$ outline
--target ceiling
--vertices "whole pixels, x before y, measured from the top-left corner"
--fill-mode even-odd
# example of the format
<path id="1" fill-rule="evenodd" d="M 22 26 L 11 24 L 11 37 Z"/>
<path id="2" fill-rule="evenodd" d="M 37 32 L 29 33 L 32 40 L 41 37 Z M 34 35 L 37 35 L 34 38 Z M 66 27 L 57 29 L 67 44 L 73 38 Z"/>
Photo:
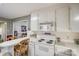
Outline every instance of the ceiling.
<path id="1" fill-rule="evenodd" d="M 42 7 L 46 7 L 56 4 L 54 3 L 55 4 L 49 3 L 0 3 L 0 17 L 2 17 L 10 19 L 19 17 L 23 16 L 28 15 L 33 11 L 37 9 L 44 8 Z"/>

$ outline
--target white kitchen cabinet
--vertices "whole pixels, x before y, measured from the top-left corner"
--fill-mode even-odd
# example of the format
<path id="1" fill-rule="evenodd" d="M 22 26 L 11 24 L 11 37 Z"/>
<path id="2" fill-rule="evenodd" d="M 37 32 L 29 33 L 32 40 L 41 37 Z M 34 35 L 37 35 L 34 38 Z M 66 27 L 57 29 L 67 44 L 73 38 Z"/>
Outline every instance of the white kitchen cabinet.
<path id="1" fill-rule="evenodd" d="M 57 32 L 68 32 L 69 30 L 69 8 L 67 7 L 64 7 L 56 9 L 56 28 Z"/>
<path id="2" fill-rule="evenodd" d="M 51 8 L 47 8 L 39 10 L 39 22 L 41 23 L 45 22 L 43 23 L 48 22 L 52 22 L 52 24 L 54 20 L 55 22 L 55 10 Z"/>
<path id="3" fill-rule="evenodd" d="M 65 46 L 59 45 L 55 45 L 55 56 L 75 56 L 73 49 Z"/>
<path id="4" fill-rule="evenodd" d="M 70 22 L 71 26 L 71 31 L 74 32 L 79 32 L 79 6 L 71 6 L 70 11 L 70 18 L 71 24 Z"/>
<path id="5" fill-rule="evenodd" d="M 38 31 L 39 29 L 38 24 L 39 26 L 38 17 L 38 12 L 33 12 L 31 15 L 31 31 Z"/>
<path id="6" fill-rule="evenodd" d="M 48 19 L 48 11 L 50 11 L 46 9 L 43 9 L 39 10 L 39 23 L 42 23 L 50 21 Z"/>
<path id="7" fill-rule="evenodd" d="M 50 56 L 54 56 L 55 50 L 53 49 L 55 49 L 53 44 L 52 48 L 50 45 L 50 53 L 49 51 L 50 55 Z"/>
<path id="8" fill-rule="evenodd" d="M 52 31 L 55 31 L 55 10 L 51 8 L 47 8 L 39 10 L 39 14 L 38 12 L 39 16 L 39 23 L 52 23 L 53 24 L 52 29 Z"/>
<path id="9" fill-rule="evenodd" d="M 46 9 L 48 8 L 44 9 L 41 9 L 37 11 L 32 13 L 31 16 L 31 30 L 34 31 L 39 31 L 39 27 L 40 29 L 39 24 L 42 23 L 46 23 L 51 22 L 53 24 L 52 31 L 54 31 L 55 25 L 55 10 L 54 10 L 51 8 Z"/>
<path id="10" fill-rule="evenodd" d="M 34 43 L 32 41 L 29 45 L 28 55 L 30 56 L 34 56 L 35 52 L 34 54 Z"/>

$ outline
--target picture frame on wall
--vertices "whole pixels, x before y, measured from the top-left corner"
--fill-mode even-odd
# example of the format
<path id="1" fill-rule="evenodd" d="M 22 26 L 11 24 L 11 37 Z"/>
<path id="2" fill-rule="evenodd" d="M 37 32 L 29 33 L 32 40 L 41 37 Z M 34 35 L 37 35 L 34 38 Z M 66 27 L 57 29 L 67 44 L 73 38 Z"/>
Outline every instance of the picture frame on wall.
<path id="1" fill-rule="evenodd" d="M 23 25 L 21 27 L 21 32 L 26 32 L 27 31 L 27 27 Z"/>
<path id="2" fill-rule="evenodd" d="M 16 31 L 14 31 L 14 36 L 18 36 L 18 32 Z"/>

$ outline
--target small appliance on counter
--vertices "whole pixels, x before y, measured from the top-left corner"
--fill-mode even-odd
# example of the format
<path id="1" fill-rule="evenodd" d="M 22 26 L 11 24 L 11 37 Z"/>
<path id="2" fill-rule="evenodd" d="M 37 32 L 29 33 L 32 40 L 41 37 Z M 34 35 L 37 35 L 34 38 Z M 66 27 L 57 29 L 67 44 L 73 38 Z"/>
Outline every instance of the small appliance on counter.
<path id="1" fill-rule="evenodd" d="M 31 31 L 27 34 L 31 37 L 37 38 L 37 33 L 33 31 Z"/>
<path id="2" fill-rule="evenodd" d="M 61 40 L 60 41 L 61 38 L 60 37 L 56 37 L 56 42 L 60 42 Z"/>
<path id="3" fill-rule="evenodd" d="M 79 45 L 79 39 L 74 39 L 75 44 Z"/>

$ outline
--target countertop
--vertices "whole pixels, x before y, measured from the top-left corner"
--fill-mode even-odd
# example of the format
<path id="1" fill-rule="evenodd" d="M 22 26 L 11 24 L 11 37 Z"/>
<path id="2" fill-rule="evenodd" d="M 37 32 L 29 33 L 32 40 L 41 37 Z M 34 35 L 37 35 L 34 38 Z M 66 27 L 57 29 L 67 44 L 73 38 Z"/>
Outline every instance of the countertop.
<path id="1" fill-rule="evenodd" d="M 54 45 L 56 46 L 60 46 L 68 48 L 73 50 L 73 53 L 77 55 L 75 56 L 79 56 L 79 45 L 76 44 L 72 41 L 60 41 L 62 42 L 58 42 Z M 30 42 L 31 41 L 32 42 L 36 42 L 37 40 L 37 38 L 31 38 Z"/>
<path id="2" fill-rule="evenodd" d="M 72 50 L 75 55 L 76 53 L 76 56 L 79 56 L 79 45 L 78 45 L 71 41 L 63 41 L 61 42 L 56 42 L 55 46 L 59 46 L 64 47 L 68 49 L 71 49 Z M 31 38 L 32 40 L 30 41 L 35 42 L 37 41 L 36 38 Z M 61 47 L 60 49 L 62 49 Z"/>
<path id="3" fill-rule="evenodd" d="M 58 42 L 57 41 L 56 46 L 60 46 L 72 49 L 73 53 L 77 55 L 75 56 L 79 56 L 79 45 L 78 45 L 73 42 Z"/>
<path id="4" fill-rule="evenodd" d="M 30 39 L 28 37 L 24 37 L 24 38 L 15 39 L 15 40 L 8 41 L 1 43 L 0 44 L 0 48 L 9 47 L 9 46 L 13 46 L 17 44 L 23 40 L 25 40 Z"/>
<path id="5" fill-rule="evenodd" d="M 0 51 L 0 56 L 7 54 L 5 53 L 10 54 L 14 56 L 14 50 L 13 46 L 17 44 L 23 40 L 25 40 L 30 39 L 28 37 L 24 37 L 24 38 L 15 39 L 15 40 L 8 41 L 1 43 L 0 42 L 1 53 Z"/>

